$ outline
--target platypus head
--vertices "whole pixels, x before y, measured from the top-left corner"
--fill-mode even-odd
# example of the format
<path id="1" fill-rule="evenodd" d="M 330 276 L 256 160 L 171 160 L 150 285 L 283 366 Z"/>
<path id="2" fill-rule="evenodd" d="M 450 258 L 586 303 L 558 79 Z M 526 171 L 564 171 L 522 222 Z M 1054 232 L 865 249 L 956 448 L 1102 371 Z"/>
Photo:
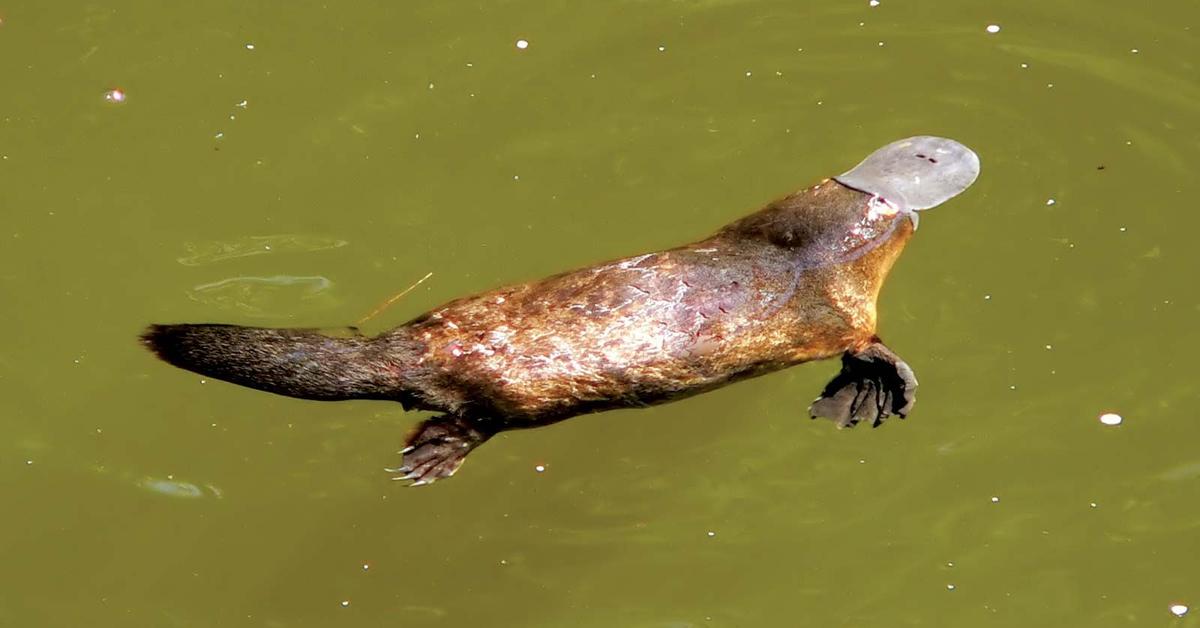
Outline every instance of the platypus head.
<path id="1" fill-rule="evenodd" d="M 980 171 L 980 164 L 977 154 L 962 144 L 950 139 L 933 136 L 915 136 L 890 143 L 873 152 L 854 168 L 833 178 L 843 185 L 881 198 L 888 205 L 900 212 L 909 215 L 916 227 L 917 222 L 916 211 L 932 208 L 961 193 L 975 181 Z"/>
<path id="2" fill-rule="evenodd" d="M 980 162 L 974 152 L 954 140 L 930 136 L 919 136 L 893 142 L 875 151 L 855 167 L 843 174 L 773 202 L 756 212 L 727 226 L 719 233 L 764 240 L 793 251 L 797 260 L 807 265 L 842 264 L 859 258 L 882 247 L 888 251 L 887 259 L 894 260 L 917 227 L 917 211 L 931 208 L 959 194 L 972 184 L 979 174 Z"/>

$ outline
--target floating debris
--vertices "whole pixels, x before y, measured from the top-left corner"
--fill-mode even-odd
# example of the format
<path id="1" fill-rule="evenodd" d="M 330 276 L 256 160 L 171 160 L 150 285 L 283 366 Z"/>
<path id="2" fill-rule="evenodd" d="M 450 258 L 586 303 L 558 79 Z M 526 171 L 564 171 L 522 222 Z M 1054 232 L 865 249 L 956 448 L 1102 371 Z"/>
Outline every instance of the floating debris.
<path id="1" fill-rule="evenodd" d="M 516 42 L 516 47 L 522 50 L 527 49 L 529 45 L 528 41 L 524 39 L 518 39 Z"/>
<path id="2" fill-rule="evenodd" d="M 1105 413 L 1098 418 L 1103 425 L 1113 426 L 1119 425 L 1124 421 L 1121 415 L 1114 413 Z"/>
<path id="3" fill-rule="evenodd" d="M 541 464 L 539 464 L 534 467 L 536 472 L 541 473 L 545 471 L 546 470 L 546 466 Z"/>
<path id="4" fill-rule="evenodd" d="M 398 300 L 410 292 L 432 276 L 433 272 L 431 271 L 416 282 L 401 292 L 391 297 L 386 301 L 377 307 L 368 314 L 356 322 L 357 325 L 361 325 L 381 313 Z M 502 303 L 504 299 L 500 298 L 496 303 Z"/>
<path id="5" fill-rule="evenodd" d="M 986 27 L 986 31 L 991 34 L 995 34 L 1000 32 L 1001 28 L 998 24 L 991 24 Z"/>
<path id="6" fill-rule="evenodd" d="M 1189 607 L 1185 605 L 1181 604 L 1173 604 L 1170 608 L 1171 613 L 1178 617 L 1182 617 L 1186 615 L 1189 611 Z"/>
<path id="7" fill-rule="evenodd" d="M 114 88 L 105 92 L 104 97 L 105 102 L 112 104 L 123 104 L 126 100 L 127 96 L 125 91 L 119 88 Z"/>

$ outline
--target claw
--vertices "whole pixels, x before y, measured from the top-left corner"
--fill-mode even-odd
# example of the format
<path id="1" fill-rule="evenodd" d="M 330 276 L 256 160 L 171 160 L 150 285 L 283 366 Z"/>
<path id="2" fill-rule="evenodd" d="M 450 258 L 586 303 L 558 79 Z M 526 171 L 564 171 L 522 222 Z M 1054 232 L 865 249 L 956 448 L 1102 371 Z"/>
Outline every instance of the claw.
<path id="1" fill-rule="evenodd" d="M 399 454 L 403 455 L 411 452 L 416 448 L 413 446 L 406 446 L 406 447 L 399 451 Z"/>

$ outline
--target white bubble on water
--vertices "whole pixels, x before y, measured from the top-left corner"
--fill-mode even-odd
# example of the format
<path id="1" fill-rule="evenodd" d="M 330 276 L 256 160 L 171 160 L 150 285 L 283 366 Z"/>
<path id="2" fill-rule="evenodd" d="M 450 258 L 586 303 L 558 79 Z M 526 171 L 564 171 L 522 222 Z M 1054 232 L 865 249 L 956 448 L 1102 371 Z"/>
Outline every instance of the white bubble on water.
<path id="1" fill-rule="evenodd" d="M 1000 32 L 1001 28 L 998 24 L 991 24 L 986 27 L 986 31 L 991 34 L 994 34 Z"/>
<path id="2" fill-rule="evenodd" d="M 126 98 L 126 92 L 119 88 L 114 88 L 105 92 L 104 97 L 105 101 L 112 104 L 121 104 L 125 102 Z"/>
<path id="3" fill-rule="evenodd" d="M 527 49 L 529 45 L 528 41 L 524 39 L 518 39 L 516 42 L 516 47 L 522 50 Z"/>
<path id="4" fill-rule="evenodd" d="M 1171 612 L 1178 617 L 1182 617 L 1189 612 L 1189 607 L 1185 605 L 1181 604 L 1174 604 L 1169 607 Z"/>
<path id="5" fill-rule="evenodd" d="M 545 465 L 540 464 L 535 466 L 535 471 L 539 473 L 543 473 L 546 469 Z"/>
<path id="6" fill-rule="evenodd" d="M 1120 425 L 1123 421 L 1123 417 L 1121 415 L 1114 413 L 1105 413 L 1099 416 L 1100 422 L 1105 425 L 1112 426 Z"/>

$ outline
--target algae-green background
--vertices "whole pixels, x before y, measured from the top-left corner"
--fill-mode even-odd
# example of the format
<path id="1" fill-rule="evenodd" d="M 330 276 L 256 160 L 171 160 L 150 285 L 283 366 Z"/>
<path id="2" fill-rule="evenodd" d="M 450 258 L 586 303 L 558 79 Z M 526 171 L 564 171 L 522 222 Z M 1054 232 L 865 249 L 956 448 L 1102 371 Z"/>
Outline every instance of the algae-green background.
<path id="1" fill-rule="evenodd" d="M 185 3 L 8 0 L 0 4 L 0 594 L 0 627 L 689 626 L 1200 626 L 1200 610 L 1176 619 L 1171 604 L 1200 605 L 1200 438 L 1196 277 L 1200 147 L 1200 6 L 1183 0 L 1152 2 L 772 1 Z M 984 173 L 968 193 L 927 214 L 881 296 L 881 334 L 921 377 L 921 399 L 909 421 L 842 432 L 804 412 L 837 364 L 808 365 L 664 407 L 591 416 L 540 430 L 502 435 L 474 454 L 457 477 L 427 489 L 404 489 L 383 473 L 417 416 L 383 402 L 324 404 L 276 397 L 196 377 L 158 363 L 134 341 L 148 322 L 215 321 L 262 325 L 344 326 L 429 272 L 434 276 L 367 326 L 376 332 L 457 295 L 698 238 L 773 197 L 840 171 L 885 142 L 921 132 L 956 137 L 980 153 Z M 1100 413 L 1120 412 L 1123 425 L 1104 427 Z M 105 90 L 121 87 L 125 103 L 105 103 Z"/>

